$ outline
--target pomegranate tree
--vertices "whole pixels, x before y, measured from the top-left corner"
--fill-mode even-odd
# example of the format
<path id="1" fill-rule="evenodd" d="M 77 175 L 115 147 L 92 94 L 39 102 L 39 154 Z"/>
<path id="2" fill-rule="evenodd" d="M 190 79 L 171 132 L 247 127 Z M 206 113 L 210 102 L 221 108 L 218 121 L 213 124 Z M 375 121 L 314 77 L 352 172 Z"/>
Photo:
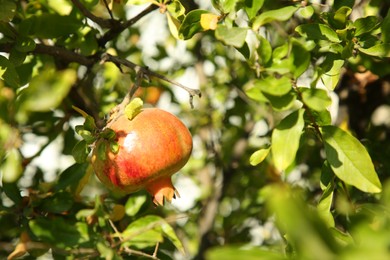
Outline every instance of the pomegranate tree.
<path id="1" fill-rule="evenodd" d="M 157 205 L 163 205 L 164 199 L 170 202 L 178 194 L 171 181 L 171 176 L 182 168 L 188 160 L 192 150 L 192 138 L 190 132 L 182 122 L 174 115 L 158 108 L 145 108 L 135 115 L 130 117 L 125 113 L 113 119 L 109 126 L 115 133 L 114 143 L 118 145 L 117 149 L 113 151 L 112 146 L 112 141 L 102 138 L 97 141 L 92 156 L 92 164 L 97 177 L 109 188 L 115 191 L 119 191 L 130 193 L 137 191 L 144 188 L 153 196 L 153 202 Z"/>

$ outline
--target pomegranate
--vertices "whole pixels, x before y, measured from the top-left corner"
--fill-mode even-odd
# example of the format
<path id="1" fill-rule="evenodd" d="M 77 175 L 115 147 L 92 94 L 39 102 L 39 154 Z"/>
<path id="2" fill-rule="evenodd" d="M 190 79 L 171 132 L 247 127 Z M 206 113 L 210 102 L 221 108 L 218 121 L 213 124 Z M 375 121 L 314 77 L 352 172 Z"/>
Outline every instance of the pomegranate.
<path id="1" fill-rule="evenodd" d="M 145 108 L 131 120 L 124 114 L 115 119 L 109 127 L 116 132 L 115 141 L 119 144 L 119 149 L 116 153 L 112 152 L 108 140 L 102 138 L 97 141 L 92 156 L 92 163 L 95 173 L 102 183 L 112 190 L 121 191 L 128 193 L 134 192 L 144 188 L 153 196 L 153 202 L 157 205 L 164 205 L 164 199 L 170 202 L 175 196 L 179 196 L 171 181 L 171 176 L 183 167 L 187 162 L 192 150 L 192 138 L 190 132 L 182 122 L 175 116 L 163 110 L 155 108 Z M 105 157 L 103 161 L 99 155 L 99 146 L 104 143 Z"/>

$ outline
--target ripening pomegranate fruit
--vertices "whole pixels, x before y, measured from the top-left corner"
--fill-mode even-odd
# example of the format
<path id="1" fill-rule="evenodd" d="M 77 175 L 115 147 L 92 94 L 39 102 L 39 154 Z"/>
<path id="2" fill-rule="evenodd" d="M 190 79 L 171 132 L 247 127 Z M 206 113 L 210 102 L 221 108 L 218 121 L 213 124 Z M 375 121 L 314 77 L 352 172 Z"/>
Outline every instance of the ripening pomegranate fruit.
<path id="1" fill-rule="evenodd" d="M 105 139 L 98 140 L 92 155 L 92 165 L 96 174 L 100 181 L 111 189 L 128 193 L 134 192 L 144 188 L 153 196 L 153 203 L 163 205 L 165 199 L 170 202 L 178 194 L 171 181 L 171 176 L 183 167 L 188 160 L 192 150 L 192 138 L 190 132 L 182 122 L 175 116 L 163 110 L 155 108 L 145 108 L 130 121 L 126 115 L 122 115 L 113 122 L 109 127 L 116 132 L 116 141 L 119 146 L 119 150 L 115 154 L 110 148 L 109 141 Z M 103 161 L 99 155 L 99 146 L 102 142 L 106 142 L 103 152 L 105 151 L 105 157 Z"/>

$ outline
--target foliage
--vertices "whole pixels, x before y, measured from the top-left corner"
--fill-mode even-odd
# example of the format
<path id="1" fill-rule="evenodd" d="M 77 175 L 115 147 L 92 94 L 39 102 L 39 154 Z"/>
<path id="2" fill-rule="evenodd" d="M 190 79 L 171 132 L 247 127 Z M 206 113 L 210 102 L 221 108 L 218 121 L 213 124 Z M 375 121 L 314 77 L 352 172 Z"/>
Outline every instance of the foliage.
<path id="1" fill-rule="evenodd" d="M 268 259 L 354 259 L 358 258 L 388 259 L 390 238 L 389 130 L 390 28 L 389 4 L 385 1 L 298 1 L 216 0 L 210 1 L 150 0 L 46 0 L 24 1 L 0 0 L 0 171 L 1 175 L 0 222 L 0 257 L 33 259 L 44 255 L 57 259 L 90 258 L 127 259 L 135 256 L 156 259 L 190 258 L 205 259 L 263 258 Z M 98 137 L 106 138 L 114 152 L 119 150 L 112 130 L 104 127 L 107 115 L 123 108 L 134 93 L 150 103 L 175 112 L 189 127 L 194 139 L 194 151 L 189 163 L 174 179 L 181 196 L 171 205 L 155 208 L 145 191 L 127 195 L 110 193 L 96 179 L 89 164 L 90 153 Z M 148 101 L 151 86 L 158 86 L 157 97 Z M 127 114 L 133 114 L 138 107 L 127 106 Z"/>

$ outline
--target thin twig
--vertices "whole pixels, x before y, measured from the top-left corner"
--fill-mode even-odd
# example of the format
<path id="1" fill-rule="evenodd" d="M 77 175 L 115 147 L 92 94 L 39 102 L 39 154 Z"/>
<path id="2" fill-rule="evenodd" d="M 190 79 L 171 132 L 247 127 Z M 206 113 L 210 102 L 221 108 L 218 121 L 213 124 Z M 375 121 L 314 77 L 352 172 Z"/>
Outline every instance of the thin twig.
<path id="1" fill-rule="evenodd" d="M 153 256 L 157 258 L 157 254 L 159 247 L 159 242 L 157 242 L 155 248 L 154 253 L 153 251 Z"/>
<path id="2" fill-rule="evenodd" d="M 124 238 L 122 238 L 122 240 L 113 245 L 113 247 L 117 247 L 121 244 L 125 242 L 130 241 L 139 235 L 144 233 L 155 228 L 163 225 L 169 223 L 167 224 L 177 221 L 178 219 L 187 218 L 188 218 L 188 215 L 182 214 L 183 215 L 178 215 L 169 217 L 161 220 L 159 221 L 153 222 L 137 230 L 130 235 Z"/>
<path id="3" fill-rule="evenodd" d="M 118 21 L 113 19 L 111 12 L 110 15 L 111 19 L 105 19 L 96 16 L 92 13 L 78 0 L 71 0 L 74 5 L 78 8 L 83 15 L 91 20 L 103 28 L 112 28 L 117 26 L 121 23 Z"/>
<path id="4" fill-rule="evenodd" d="M 108 0 L 103 0 L 103 1 L 108 12 L 110 17 L 112 18 L 110 19 L 114 19 L 113 16 L 111 9 L 110 9 L 108 4 L 107 1 Z"/>
<path id="5" fill-rule="evenodd" d="M 141 251 L 137 250 L 131 249 L 128 247 L 124 247 L 124 252 L 129 253 L 127 254 L 141 256 L 151 259 L 158 260 L 160 259 L 154 256 L 155 255 L 150 255 Z"/>
<path id="6" fill-rule="evenodd" d="M 158 6 L 156 5 L 151 4 L 145 9 L 140 13 L 131 19 L 126 21 L 122 23 L 117 26 L 113 27 L 108 31 L 98 40 L 99 46 L 103 46 L 108 42 L 113 39 L 122 32 L 134 24 L 143 17 L 158 8 Z"/>
<path id="7" fill-rule="evenodd" d="M 120 233 L 111 219 L 108 220 L 108 221 L 110 225 L 114 231 L 117 236 L 118 236 L 120 241 L 123 241 L 122 236 L 121 237 Z"/>
<path id="8" fill-rule="evenodd" d="M 102 62 L 108 62 L 106 61 L 112 62 L 118 66 L 122 65 L 131 68 L 136 71 L 139 72 L 139 71 L 144 75 L 160 79 L 177 86 L 183 89 L 189 93 L 190 99 L 190 103 L 192 109 L 193 107 L 193 103 L 192 101 L 194 96 L 198 96 L 201 97 L 201 92 L 197 89 L 193 89 L 185 86 L 180 83 L 170 79 L 160 74 L 150 70 L 147 68 L 138 65 L 133 63 L 133 62 L 114 56 L 111 55 L 107 53 L 104 53 L 102 57 Z"/>
<path id="9" fill-rule="evenodd" d="M 154 255 L 150 255 L 141 251 L 132 249 L 127 246 L 124 246 L 123 248 L 124 252 L 125 252 L 132 255 L 143 256 L 152 259 L 159 259 L 153 254 Z M 115 236 L 118 237 L 121 242 L 121 246 L 124 241 L 123 237 L 122 236 L 110 218 L 108 221 L 110 225 L 114 231 L 115 232 Z"/>

